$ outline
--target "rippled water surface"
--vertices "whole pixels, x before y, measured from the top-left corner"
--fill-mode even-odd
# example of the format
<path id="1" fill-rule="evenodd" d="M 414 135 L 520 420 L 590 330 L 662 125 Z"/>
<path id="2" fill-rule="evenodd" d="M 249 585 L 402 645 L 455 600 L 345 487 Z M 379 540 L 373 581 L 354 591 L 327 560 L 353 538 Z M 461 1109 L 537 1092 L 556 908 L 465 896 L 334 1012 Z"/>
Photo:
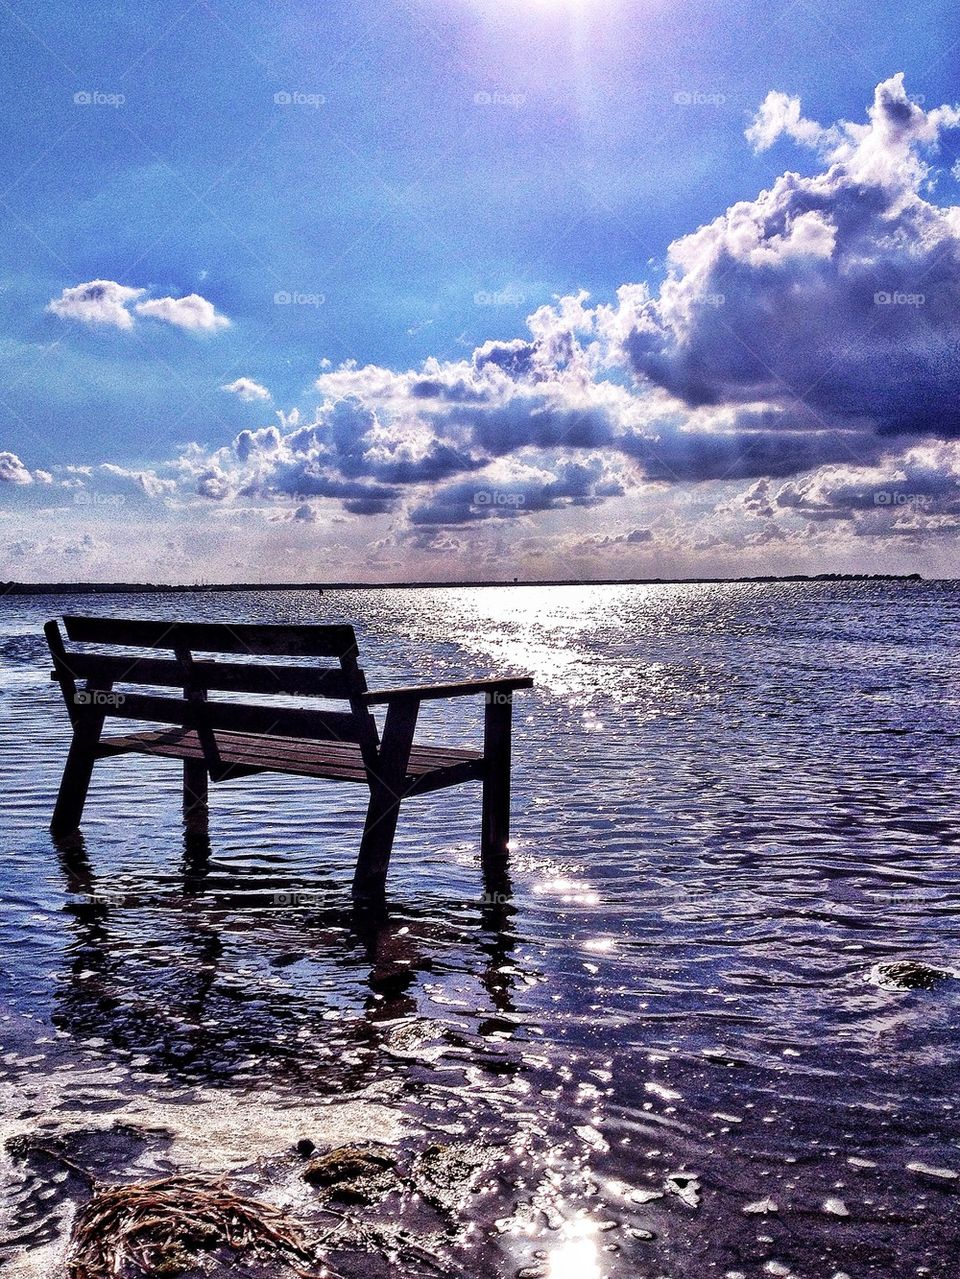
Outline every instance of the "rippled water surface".
<path id="1" fill-rule="evenodd" d="M 406 1231 L 396 1249 L 334 1256 L 340 1274 L 515 1276 L 567 1279 L 956 1276 L 960 1232 L 960 938 L 960 590 L 956 584 L 880 582 L 392 591 L 0 600 L 2 835 L 2 1137 L 39 1133 L 103 1181 L 137 1180 L 184 1168 L 220 1173 L 312 1221 L 320 1213 L 293 1149 L 296 1140 L 387 1142 L 407 1160 L 433 1142 L 473 1153 L 473 1187 L 446 1217 L 410 1189 L 370 1211 Z M 515 697 L 514 828 L 510 893 L 485 899 L 478 863 L 479 792 L 475 784 L 410 801 L 400 817 L 385 921 L 355 919 L 348 892 L 365 804 L 362 789 L 266 775 L 214 788 L 208 837 L 182 829 L 177 764 L 134 756 L 98 764 L 79 843 L 58 849 L 46 830 L 69 735 L 58 688 L 50 684 L 42 621 L 64 611 L 234 620 L 355 622 L 371 687 L 507 671 L 532 673 L 537 688 Z M 55 1276 L 83 1183 L 62 1163 L 0 1155 L 10 1273 Z M 466 699 L 423 711 L 421 737 L 451 744 L 477 743 L 483 708 Z M 900 989 L 882 966 L 908 959 L 943 971 L 931 988 Z"/>

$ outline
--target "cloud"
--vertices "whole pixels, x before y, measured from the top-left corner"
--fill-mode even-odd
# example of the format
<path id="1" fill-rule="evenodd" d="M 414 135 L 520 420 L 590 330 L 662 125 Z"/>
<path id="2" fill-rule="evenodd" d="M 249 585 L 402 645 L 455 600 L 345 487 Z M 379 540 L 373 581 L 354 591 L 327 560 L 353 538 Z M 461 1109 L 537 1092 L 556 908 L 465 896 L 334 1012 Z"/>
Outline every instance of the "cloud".
<path id="1" fill-rule="evenodd" d="M 275 524 L 329 522 L 331 505 L 360 517 L 390 516 L 393 540 L 441 554 L 458 543 L 438 530 L 526 530 L 537 515 L 621 500 L 632 505 L 615 513 L 623 534 L 601 530 L 586 540 L 595 550 L 665 544 L 647 508 L 664 509 L 679 489 L 708 490 L 714 497 L 673 512 L 694 550 L 712 549 L 726 538 L 751 547 L 826 536 L 895 538 L 945 532 L 956 525 L 957 450 L 960 446 L 960 208 L 932 203 L 933 165 L 943 131 L 960 126 L 960 109 L 946 105 L 927 111 L 907 96 L 902 74 L 878 84 L 864 122 L 823 125 L 804 116 L 800 100 L 780 91 L 768 94 L 746 132 L 758 151 L 786 140 L 810 149 L 819 159 L 811 176 L 786 171 L 769 187 L 669 245 L 666 276 L 658 289 L 641 280 L 623 284 L 613 301 L 594 303 L 582 290 L 533 311 L 523 336 L 485 341 L 464 359 L 430 359 L 405 372 L 347 361 L 335 368 L 322 361 L 314 414 L 291 411 L 218 447 L 194 445 L 139 484 L 146 494 L 169 497 L 171 485 L 201 506 L 249 511 L 256 502 L 289 515 Z M 199 296 L 137 300 L 116 301 L 126 316 L 149 316 L 199 332 L 229 323 Z M 221 388 L 253 403 L 269 399 L 268 388 L 244 376 Z"/>
<path id="2" fill-rule="evenodd" d="M 635 528 L 624 533 L 608 535 L 595 535 L 579 540 L 574 549 L 579 553 L 591 551 L 606 550 L 615 547 L 625 547 L 630 548 L 642 545 L 650 545 L 654 540 L 654 532 L 649 528 Z"/>
<path id="3" fill-rule="evenodd" d="M 28 485 L 34 482 L 34 477 L 16 454 L 4 450 L 0 455 L 0 483 L 8 483 L 18 485 Z"/>
<path id="4" fill-rule="evenodd" d="M 774 516 L 786 512 L 812 522 L 843 520 L 855 523 L 860 534 L 887 534 L 934 529 L 941 532 L 960 529 L 960 444 L 951 441 L 917 447 L 873 467 L 828 467 L 785 485 L 776 492 L 763 515 Z"/>
<path id="5" fill-rule="evenodd" d="M 145 289 L 133 288 L 108 280 L 95 280 L 72 287 L 64 288 L 60 297 L 51 301 L 45 309 L 63 319 L 69 319 L 89 324 L 111 326 L 122 329 L 132 329 L 134 320 L 126 304 L 144 295 Z"/>
<path id="6" fill-rule="evenodd" d="M 470 480 L 439 487 L 424 501 L 413 506 L 408 514 L 411 525 L 448 525 L 465 524 L 481 520 L 515 518 L 541 511 L 592 506 L 609 497 L 621 495 L 625 491 L 622 477 L 607 458 L 596 455 L 575 460 L 562 457 L 541 460 L 539 465 L 515 465 L 509 469 L 495 468 Z"/>
<path id="7" fill-rule="evenodd" d="M 843 125 L 827 169 L 809 178 L 788 172 L 754 200 L 737 203 L 712 222 L 669 246 L 669 274 L 656 297 L 628 288 L 601 320 L 619 340 L 636 378 L 662 388 L 689 407 L 759 403 L 784 412 L 802 409 L 828 431 L 839 430 L 865 437 L 904 434 L 960 435 L 960 209 L 934 206 L 917 191 L 929 172 L 922 155 L 935 147 L 941 131 L 960 122 L 956 108 L 942 107 L 926 113 L 907 97 L 900 74 L 878 86 L 867 125 Z M 773 111 L 769 106 L 753 133 L 765 142 L 774 135 Z M 793 135 L 813 134 L 778 103 Z"/>
<path id="8" fill-rule="evenodd" d="M 227 317 L 217 312 L 212 303 L 194 292 L 181 298 L 167 297 L 152 299 L 137 303 L 135 308 L 138 314 L 156 319 L 187 330 L 211 332 L 229 326 L 231 322 Z"/>
<path id="9" fill-rule="evenodd" d="M 926 112 L 906 94 L 903 73 L 898 73 L 877 86 L 866 124 L 843 121 L 825 128 L 813 120 L 803 117 L 799 98 L 777 91 L 768 94 L 745 133 L 756 151 L 768 150 L 782 135 L 817 151 L 830 162 L 844 165 L 854 178 L 867 183 L 916 186 L 928 170 L 920 151 L 937 147 L 941 132 L 960 125 L 960 110 L 957 106 L 943 105 Z"/>
<path id="10" fill-rule="evenodd" d="M 154 470 L 132 469 L 104 462 L 98 469 L 100 474 L 131 483 L 149 498 L 160 497 L 174 493 L 177 487 L 176 482 L 172 477 L 161 477 Z"/>
<path id="11" fill-rule="evenodd" d="M 46 309 L 61 318 L 96 325 L 105 325 L 127 330 L 133 328 L 135 320 L 129 304 L 138 315 L 145 316 L 191 331 L 212 331 L 229 326 L 229 319 L 216 311 L 212 303 L 195 293 L 179 298 L 167 297 L 137 301 L 148 291 L 105 280 L 96 280 L 63 289 L 60 298 L 51 300 Z"/>
<path id="12" fill-rule="evenodd" d="M 261 401 L 270 399 L 271 395 L 268 389 L 252 379 L 245 377 L 241 377 L 230 383 L 223 385 L 219 388 L 223 391 L 235 394 L 241 399 L 247 402 Z"/>
<path id="13" fill-rule="evenodd" d="M 770 91 L 744 134 L 756 152 L 762 152 L 770 148 L 783 135 L 798 143 L 823 151 L 837 146 L 841 139 L 841 132 L 835 127 L 825 128 L 816 122 L 802 117 L 800 99 L 780 91 Z"/>
<path id="14" fill-rule="evenodd" d="M 5 563 L 16 564 L 19 569 L 24 559 L 34 558 L 38 563 L 45 563 L 60 556 L 87 561 L 111 549 L 110 544 L 96 538 L 89 533 L 84 533 L 74 538 L 57 536 L 34 539 L 24 539 L 4 545 L 0 550 L 0 555 Z"/>

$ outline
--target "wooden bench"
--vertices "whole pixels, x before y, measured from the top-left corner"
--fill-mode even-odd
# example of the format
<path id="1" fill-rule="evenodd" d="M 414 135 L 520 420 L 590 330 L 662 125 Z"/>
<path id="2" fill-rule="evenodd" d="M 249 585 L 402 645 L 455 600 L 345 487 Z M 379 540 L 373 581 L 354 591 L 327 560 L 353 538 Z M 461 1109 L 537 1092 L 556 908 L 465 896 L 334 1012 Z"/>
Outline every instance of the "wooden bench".
<path id="1" fill-rule="evenodd" d="M 44 626 L 54 665 L 51 678 L 60 684 L 74 732 L 51 823 L 55 836 L 71 835 L 79 826 L 94 765 L 101 758 L 137 753 L 183 760 L 184 814 L 206 816 L 207 784 L 266 771 L 361 784 L 371 792 L 352 890 L 359 900 L 381 896 L 402 799 L 469 781 L 482 781 L 481 859 L 486 874 L 505 866 L 509 830 L 512 691 L 533 686 L 531 678 L 497 678 L 368 692 L 352 626 L 191 623 L 70 616 L 63 618 L 67 640 L 87 647 L 68 649 L 56 619 Z M 483 751 L 413 744 L 421 702 L 465 695 L 485 695 Z M 316 702 L 300 705 L 253 703 L 209 697 L 208 693 L 269 695 L 345 702 L 346 709 L 330 709 Z M 103 731 L 107 717 L 173 726 L 105 737 Z M 337 659 L 331 665 L 252 660 L 264 658 Z M 387 707 L 382 737 L 370 707 Z M 152 689 L 177 689 L 176 696 L 130 688 Z M 218 660 L 197 654 L 238 657 L 243 660 Z M 108 652 L 90 651 L 92 646 L 108 645 Z"/>

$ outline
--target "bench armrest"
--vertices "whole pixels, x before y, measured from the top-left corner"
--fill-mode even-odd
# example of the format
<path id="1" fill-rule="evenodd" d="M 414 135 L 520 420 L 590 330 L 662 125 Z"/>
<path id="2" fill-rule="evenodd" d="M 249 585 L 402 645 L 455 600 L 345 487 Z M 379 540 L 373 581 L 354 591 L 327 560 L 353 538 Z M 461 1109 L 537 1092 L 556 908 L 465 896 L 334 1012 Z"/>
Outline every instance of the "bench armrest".
<path id="1" fill-rule="evenodd" d="M 410 701 L 433 700 L 461 696 L 496 693 L 511 693 L 516 689 L 533 687 L 533 680 L 530 676 L 509 678 L 490 678 L 423 686 L 411 686 L 371 691 L 363 695 L 362 699 L 366 705 Z"/>

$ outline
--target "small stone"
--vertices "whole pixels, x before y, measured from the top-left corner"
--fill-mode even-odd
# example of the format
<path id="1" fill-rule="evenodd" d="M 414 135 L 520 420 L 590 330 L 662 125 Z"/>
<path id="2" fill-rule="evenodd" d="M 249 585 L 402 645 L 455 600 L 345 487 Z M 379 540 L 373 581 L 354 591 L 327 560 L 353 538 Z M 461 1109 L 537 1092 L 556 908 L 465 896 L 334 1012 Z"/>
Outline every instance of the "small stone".
<path id="1" fill-rule="evenodd" d="M 588 1146 L 600 1153 L 607 1153 L 610 1146 L 594 1126 L 586 1125 L 574 1127 L 575 1134 Z"/>
<path id="2" fill-rule="evenodd" d="M 641 1204 L 658 1200 L 663 1198 L 663 1191 L 643 1188 L 632 1188 L 629 1193 L 628 1198 L 635 1203 Z"/>
<path id="3" fill-rule="evenodd" d="M 926 1176 L 949 1181 L 957 1180 L 960 1175 L 957 1171 L 946 1168 L 940 1168 L 929 1165 L 919 1161 L 912 1161 L 906 1165 L 908 1170 L 919 1173 Z"/>
<path id="4" fill-rule="evenodd" d="M 308 1137 L 302 1137 L 297 1141 L 296 1146 L 297 1153 L 302 1157 L 307 1158 L 316 1150 L 316 1144 Z"/>
<path id="5" fill-rule="evenodd" d="M 460 1216 L 480 1174 L 490 1157 L 487 1149 L 482 1142 L 453 1143 L 449 1144 L 435 1142 L 427 1146 L 414 1161 L 412 1175 L 417 1191 L 431 1206 L 437 1209 L 447 1218 L 454 1220 Z"/>
<path id="6" fill-rule="evenodd" d="M 823 1211 L 828 1214 L 839 1217 L 845 1217 L 849 1216 L 849 1210 L 843 1200 L 835 1197 L 830 1197 L 823 1202 Z"/>
<path id="7" fill-rule="evenodd" d="M 744 1214 L 753 1215 L 764 1215 L 778 1212 L 778 1204 L 771 1198 L 765 1198 L 746 1205 L 742 1210 Z"/>
<path id="8" fill-rule="evenodd" d="M 695 1208 L 699 1207 L 700 1201 L 700 1180 L 695 1174 L 683 1173 L 675 1173 L 668 1175 L 663 1186 L 668 1192 L 674 1194 L 690 1207 Z"/>
<path id="9" fill-rule="evenodd" d="M 935 967 L 918 961 L 904 960 L 876 964 L 870 971 L 867 979 L 873 984 L 890 991 L 913 990 L 929 990 L 957 975 L 954 971 Z"/>

